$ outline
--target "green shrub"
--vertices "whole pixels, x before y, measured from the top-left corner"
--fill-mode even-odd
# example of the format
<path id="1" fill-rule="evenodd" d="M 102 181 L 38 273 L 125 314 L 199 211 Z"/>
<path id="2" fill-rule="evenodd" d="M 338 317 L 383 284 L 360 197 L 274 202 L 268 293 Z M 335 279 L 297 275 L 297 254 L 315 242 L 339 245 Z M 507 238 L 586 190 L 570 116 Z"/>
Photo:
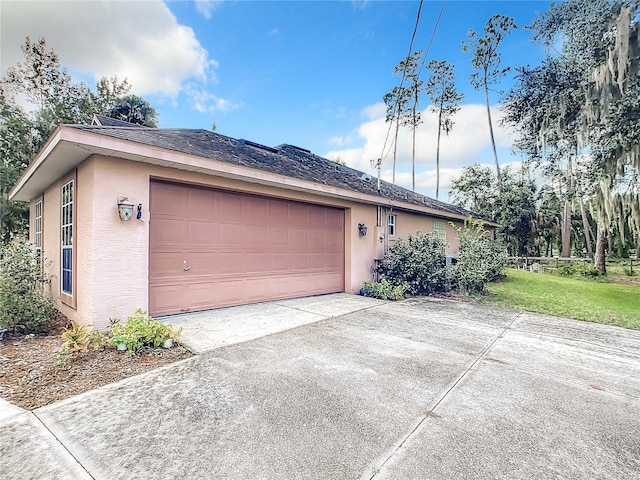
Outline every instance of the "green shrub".
<path id="1" fill-rule="evenodd" d="M 410 236 L 406 239 L 400 239 L 392 246 L 377 270 L 392 286 L 406 285 L 408 293 L 416 295 L 446 291 L 450 289 L 450 276 L 445 265 L 445 242 L 439 235 L 433 232 L 423 233 L 419 232 L 414 236 Z"/>
<path id="2" fill-rule="evenodd" d="M 406 283 L 401 285 L 393 286 L 390 282 L 383 278 L 381 281 L 377 282 L 368 281 L 364 283 L 363 288 L 366 296 L 368 296 L 385 300 L 400 300 L 405 298 L 405 294 L 409 287 Z"/>
<path id="3" fill-rule="evenodd" d="M 115 346 L 120 344 L 124 344 L 128 352 L 136 352 L 145 347 L 155 348 L 161 345 L 168 339 L 177 340 L 181 334 L 181 329 L 174 329 L 172 325 L 159 322 L 151 317 L 144 311 L 137 309 L 132 315 L 128 317 L 125 323 L 117 321 L 112 321 L 112 335 L 108 342 Z"/>
<path id="4" fill-rule="evenodd" d="M 593 278 L 601 276 L 601 272 L 594 267 L 595 266 L 588 262 L 575 262 L 570 264 L 561 266 L 556 271 L 559 275 L 568 277 L 577 276 L 581 276 L 589 278 Z"/>
<path id="5" fill-rule="evenodd" d="M 0 251 L 0 326 L 9 329 L 26 333 L 40 333 L 46 331 L 55 314 L 54 302 L 44 297 L 42 285 L 46 278 L 42 271 L 37 255 L 30 244 L 24 241 L 10 243 L 3 246 Z"/>
<path id="6" fill-rule="evenodd" d="M 484 291 L 485 285 L 499 276 L 507 265 L 508 261 L 504 246 L 499 242 L 489 238 L 481 221 L 467 220 L 463 228 L 455 227 L 460 241 L 460 248 L 456 264 L 453 269 L 454 279 L 461 293 L 479 293 Z"/>

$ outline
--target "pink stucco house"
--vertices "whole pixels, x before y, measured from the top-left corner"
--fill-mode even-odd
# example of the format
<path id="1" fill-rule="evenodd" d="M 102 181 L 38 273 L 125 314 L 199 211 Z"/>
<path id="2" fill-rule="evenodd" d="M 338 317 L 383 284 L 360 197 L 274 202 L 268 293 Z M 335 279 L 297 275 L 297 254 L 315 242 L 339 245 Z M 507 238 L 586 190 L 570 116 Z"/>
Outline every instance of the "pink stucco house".
<path id="1" fill-rule="evenodd" d="M 417 231 L 438 231 L 446 238 L 450 252 L 456 252 L 459 243 L 449 222 L 460 224 L 472 213 L 385 182 L 379 184 L 369 175 L 331 161 L 294 146 L 282 145 L 272 148 L 203 130 L 145 128 L 97 116 L 93 125 L 63 125 L 58 127 L 11 191 L 10 199 L 30 202 L 30 239 L 41 252 L 44 267 L 51 276 L 50 294 L 59 300 L 58 307 L 69 319 L 105 330 L 111 318 L 125 318 L 138 307 L 158 316 L 277 299 L 336 292 L 359 292 L 363 282 L 372 278 L 372 265 L 394 241 Z"/>

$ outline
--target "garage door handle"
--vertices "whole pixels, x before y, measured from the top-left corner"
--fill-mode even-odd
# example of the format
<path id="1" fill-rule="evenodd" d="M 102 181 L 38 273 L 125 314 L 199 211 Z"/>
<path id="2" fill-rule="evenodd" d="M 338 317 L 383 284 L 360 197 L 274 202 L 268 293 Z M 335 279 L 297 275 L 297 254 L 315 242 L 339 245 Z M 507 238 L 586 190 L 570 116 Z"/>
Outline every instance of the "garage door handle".
<path id="1" fill-rule="evenodd" d="M 191 269 L 191 268 L 190 266 L 186 266 L 182 269 L 185 271 L 187 271 Z"/>

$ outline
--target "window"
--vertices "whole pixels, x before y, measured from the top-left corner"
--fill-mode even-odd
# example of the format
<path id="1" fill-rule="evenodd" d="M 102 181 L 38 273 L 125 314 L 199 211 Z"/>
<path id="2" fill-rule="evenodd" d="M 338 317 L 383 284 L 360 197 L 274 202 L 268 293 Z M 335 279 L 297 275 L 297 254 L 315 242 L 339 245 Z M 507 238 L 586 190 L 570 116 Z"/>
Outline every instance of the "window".
<path id="1" fill-rule="evenodd" d="M 62 186 L 61 209 L 62 216 L 61 225 L 61 279 L 62 277 L 61 287 L 62 293 L 69 295 L 73 295 L 73 215 L 74 193 L 74 184 L 73 180 Z"/>
<path id="2" fill-rule="evenodd" d="M 42 201 L 38 201 L 35 205 L 34 212 L 34 242 L 39 264 L 41 260 L 42 242 Z"/>
<path id="3" fill-rule="evenodd" d="M 446 224 L 444 221 L 440 220 L 434 220 L 433 223 L 433 231 L 444 241 L 446 241 Z"/>
<path id="4" fill-rule="evenodd" d="M 395 235 L 396 227 L 396 215 L 388 215 L 388 223 L 387 221 L 388 229 L 388 236 L 393 236 Z"/>

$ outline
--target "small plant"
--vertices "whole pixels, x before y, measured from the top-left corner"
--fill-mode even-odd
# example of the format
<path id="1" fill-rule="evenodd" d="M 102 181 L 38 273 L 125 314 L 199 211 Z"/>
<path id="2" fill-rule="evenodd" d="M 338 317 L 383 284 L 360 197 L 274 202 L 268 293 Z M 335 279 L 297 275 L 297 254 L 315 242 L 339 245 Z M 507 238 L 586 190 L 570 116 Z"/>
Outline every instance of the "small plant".
<path id="1" fill-rule="evenodd" d="M 40 333 L 45 331 L 48 327 L 55 314 L 54 302 L 44 296 L 42 288 L 43 283 L 46 279 L 42 271 L 38 256 L 27 241 L 18 241 L 4 245 L 0 250 L 0 326 L 14 331 L 21 331 L 25 333 Z"/>
<path id="2" fill-rule="evenodd" d="M 54 354 L 56 357 L 56 363 L 61 366 L 65 365 L 69 361 L 73 359 L 73 355 L 69 353 L 69 352 L 65 346 L 59 346 L 54 349 Z"/>
<path id="3" fill-rule="evenodd" d="M 405 283 L 395 286 L 385 279 L 384 278 L 378 282 L 368 281 L 363 284 L 364 295 L 385 300 L 400 300 L 405 298 L 405 294 L 409 289 L 409 285 Z"/>
<path id="4" fill-rule="evenodd" d="M 164 324 L 152 318 L 144 311 L 137 309 L 132 315 L 127 318 L 126 322 L 112 321 L 112 335 L 108 343 L 116 346 L 121 344 L 125 345 L 127 352 L 136 352 L 145 347 L 157 348 L 163 344 L 166 340 L 172 340 L 177 341 L 181 333 L 182 329 L 175 329 L 171 324 Z"/>
<path id="5" fill-rule="evenodd" d="M 71 326 L 65 328 L 61 336 L 64 341 L 62 347 L 71 354 L 85 352 L 88 348 L 91 342 L 92 336 L 92 327 L 87 325 L 80 325 L 72 321 Z"/>

